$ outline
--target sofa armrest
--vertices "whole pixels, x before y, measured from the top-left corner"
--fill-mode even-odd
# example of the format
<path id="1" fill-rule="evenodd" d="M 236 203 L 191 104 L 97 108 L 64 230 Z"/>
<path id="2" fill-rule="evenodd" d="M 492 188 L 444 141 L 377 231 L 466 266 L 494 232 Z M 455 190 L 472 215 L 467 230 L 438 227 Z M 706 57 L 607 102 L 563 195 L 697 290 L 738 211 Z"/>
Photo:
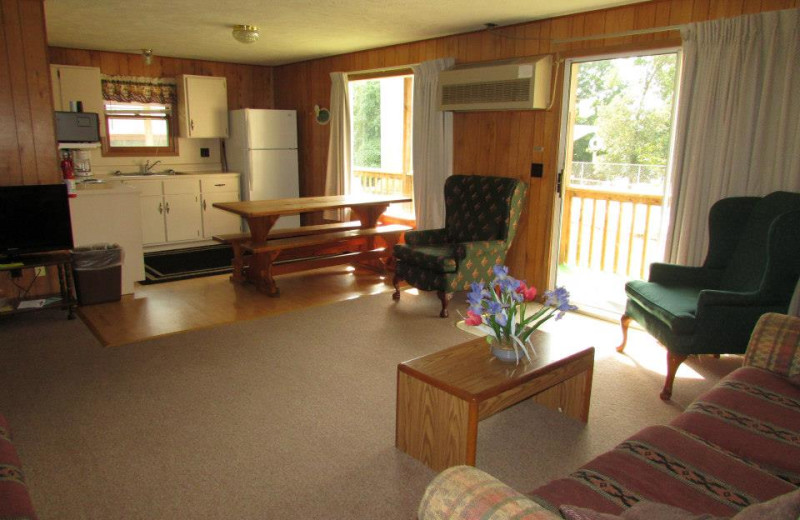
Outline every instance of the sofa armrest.
<path id="1" fill-rule="evenodd" d="M 36 520 L 36 516 L 21 467 L 20 461 L 12 444 L 10 429 L 4 417 L 0 414 L 0 518 L 15 518 Z"/>
<path id="2" fill-rule="evenodd" d="M 667 286 L 683 286 L 709 288 L 713 288 L 718 287 L 723 273 L 721 270 L 702 267 L 695 267 L 672 264 L 660 263 L 656 262 L 651 264 L 649 277 L 648 281 Z"/>
<path id="3" fill-rule="evenodd" d="M 789 316 L 775 313 L 767 313 L 761 316 L 754 329 L 746 351 L 744 363 L 747 366 L 762 368 L 791 379 L 800 384 L 800 317 Z"/>
<path id="4" fill-rule="evenodd" d="M 418 512 L 418 520 L 503 520 L 510 519 L 543 520 L 560 520 L 560 516 L 548 511 L 525 495 L 518 492 L 482 471 L 470 466 L 455 466 L 442 472 L 428 486 L 420 504 Z"/>
<path id="5" fill-rule="evenodd" d="M 405 243 L 412 246 L 417 245 L 427 245 L 447 243 L 448 241 L 446 231 L 443 227 L 442 229 L 424 230 L 413 230 L 405 232 L 404 237 Z"/>

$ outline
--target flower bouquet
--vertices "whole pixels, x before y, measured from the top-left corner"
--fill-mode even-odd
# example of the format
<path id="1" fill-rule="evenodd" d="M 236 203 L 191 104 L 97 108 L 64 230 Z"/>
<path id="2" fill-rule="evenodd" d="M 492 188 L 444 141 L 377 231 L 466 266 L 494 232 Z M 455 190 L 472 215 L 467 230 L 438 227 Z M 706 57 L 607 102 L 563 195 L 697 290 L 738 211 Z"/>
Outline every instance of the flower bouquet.
<path id="1" fill-rule="evenodd" d="M 484 283 L 472 283 L 467 299 L 470 306 L 465 319 L 465 325 L 476 326 L 484 325 L 488 332 L 487 339 L 495 356 L 504 361 L 519 361 L 523 355 L 530 361 L 535 353 L 530 337 L 534 331 L 551 318 L 561 319 L 567 311 L 576 310 L 577 307 L 569 303 L 569 293 L 563 286 L 546 292 L 544 306 L 526 317 L 526 302 L 532 302 L 537 294 L 536 288 L 527 286 L 525 282 L 509 276 L 507 266 L 497 265 L 493 267 L 495 277 L 487 289 Z"/>

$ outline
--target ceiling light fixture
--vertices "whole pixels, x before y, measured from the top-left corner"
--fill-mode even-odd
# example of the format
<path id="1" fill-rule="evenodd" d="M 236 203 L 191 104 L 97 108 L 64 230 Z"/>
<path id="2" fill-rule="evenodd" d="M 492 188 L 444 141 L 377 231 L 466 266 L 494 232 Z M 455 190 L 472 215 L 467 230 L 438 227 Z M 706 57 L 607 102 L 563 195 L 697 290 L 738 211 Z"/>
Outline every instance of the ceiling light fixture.
<path id="1" fill-rule="evenodd" d="M 235 39 L 240 42 L 248 44 L 257 41 L 260 35 L 259 33 L 259 29 L 257 26 L 247 25 L 235 25 L 233 28 L 232 34 Z"/>
<path id="2" fill-rule="evenodd" d="M 142 49 L 141 51 L 143 59 L 145 65 L 150 65 L 152 62 L 152 49 Z"/>

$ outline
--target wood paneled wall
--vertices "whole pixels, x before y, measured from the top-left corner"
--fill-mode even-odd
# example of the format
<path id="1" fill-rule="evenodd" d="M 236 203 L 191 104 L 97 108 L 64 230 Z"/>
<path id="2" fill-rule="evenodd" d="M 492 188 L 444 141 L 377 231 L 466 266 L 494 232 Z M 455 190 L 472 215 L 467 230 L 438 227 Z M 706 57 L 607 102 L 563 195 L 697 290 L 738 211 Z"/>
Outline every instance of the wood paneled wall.
<path id="1" fill-rule="evenodd" d="M 113 75 L 157 77 L 172 77 L 183 74 L 204 75 L 226 77 L 229 109 L 250 108 L 273 108 L 273 94 L 272 67 L 228 63 L 210 61 L 154 56 L 150 65 L 145 65 L 141 55 L 113 52 L 50 47 L 49 52 L 49 63 L 56 64 L 99 67 L 102 74 Z"/>
<path id="2" fill-rule="evenodd" d="M 59 182 L 60 178 L 57 161 L 55 136 L 43 6 L 42 1 L 22 0 L 0 0 L 0 185 L 39 184 Z"/>
<path id="3" fill-rule="evenodd" d="M 477 62 L 554 53 L 559 58 L 581 55 L 597 55 L 625 50 L 665 47 L 680 44 L 677 31 L 555 45 L 553 40 L 667 26 L 800 6 L 800 0 L 655 0 L 649 2 L 549 19 L 502 28 L 410 43 L 277 67 L 275 71 L 275 108 L 298 110 L 300 149 L 301 195 L 319 195 L 324 193 L 329 127 L 314 123 L 314 105 L 329 106 L 331 72 L 346 72 L 405 65 L 442 57 L 455 57 L 458 63 Z M 530 184 L 528 210 L 508 260 L 512 273 L 541 288 L 546 286 L 549 269 L 560 118 L 563 70 L 562 66 L 556 83 L 555 102 L 551 110 L 456 113 L 454 119 L 454 173 L 506 176 L 519 178 Z M 544 163 L 544 177 L 529 178 L 531 162 Z"/>

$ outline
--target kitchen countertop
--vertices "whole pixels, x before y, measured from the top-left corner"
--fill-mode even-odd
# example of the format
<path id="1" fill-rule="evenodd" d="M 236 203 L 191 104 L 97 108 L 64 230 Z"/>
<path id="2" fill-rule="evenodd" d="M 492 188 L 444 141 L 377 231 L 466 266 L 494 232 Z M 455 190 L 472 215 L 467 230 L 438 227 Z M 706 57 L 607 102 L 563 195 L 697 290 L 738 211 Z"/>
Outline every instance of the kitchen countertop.
<path id="1" fill-rule="evenodd" d="M 95 178 L 106 182 L 130 180 L 161 180 L 175 178 L 199 178 L 213 175 L 214 176 L 224 175 L 239 176 L 240 174 L 236 172 L 181 172 L 173 174 L 134 175 L 115 175 L 111 174 L 103 175 L 96 175 Z"/>

